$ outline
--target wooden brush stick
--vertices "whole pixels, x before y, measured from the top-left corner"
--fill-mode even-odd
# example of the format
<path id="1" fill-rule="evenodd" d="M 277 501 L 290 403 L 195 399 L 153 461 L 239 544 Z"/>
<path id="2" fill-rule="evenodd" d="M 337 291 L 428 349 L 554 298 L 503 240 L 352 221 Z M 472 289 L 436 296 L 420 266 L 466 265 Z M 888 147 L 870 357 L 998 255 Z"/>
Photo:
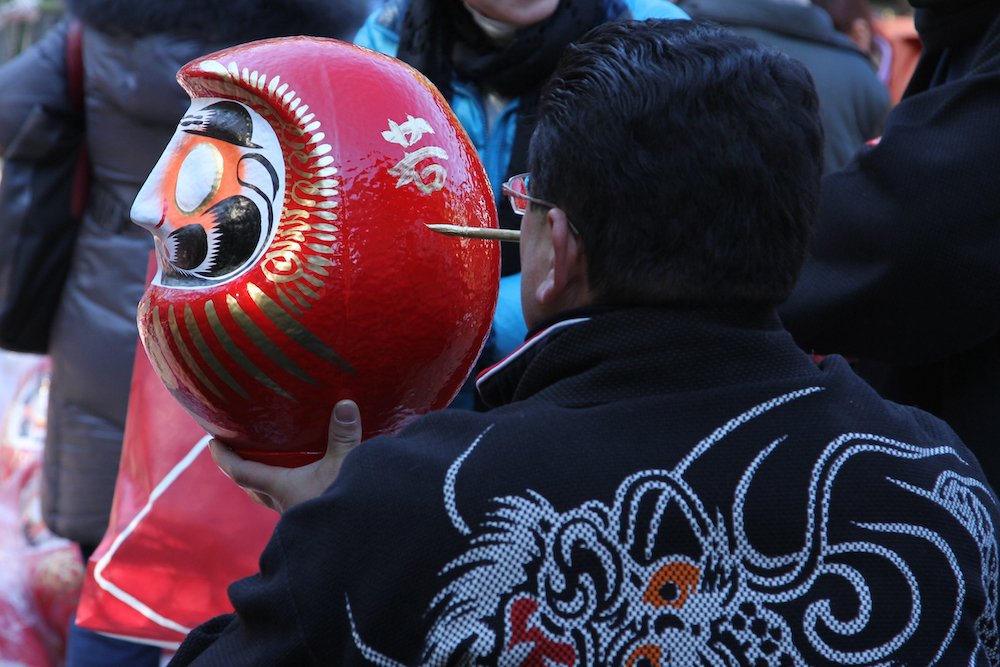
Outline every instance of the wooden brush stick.
<path id="1" fill-rule="evenodd" d="M 446 235 L 459 237 L 506 241 L 519 242 L 520 238 L 520 230 L 515 230 L 488 228 L 470 227 L 447 224 L 427 224 L 426 226 L 432 230 Z"/>

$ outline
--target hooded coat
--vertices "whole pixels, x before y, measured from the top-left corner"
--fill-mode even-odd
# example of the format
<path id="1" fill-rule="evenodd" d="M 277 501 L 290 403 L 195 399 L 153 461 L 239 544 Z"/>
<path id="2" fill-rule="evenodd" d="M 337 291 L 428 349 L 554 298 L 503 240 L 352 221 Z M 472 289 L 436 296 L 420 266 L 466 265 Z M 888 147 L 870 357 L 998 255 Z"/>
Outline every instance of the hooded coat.
<path id="1" fill-rule="evenodd" d="M 884 118 L 890 107 L 888 89 L 878 80 L 873 63 L 847 37 L 836 31 L 829 15 L 822 9 L 813 5 L 773 0 L 679 0 L 677 4 L 694 18 L 711 19 L 803 62 L 814 79 L 820 101 L 820 112 L 825 132 L 824 169 L 829 172 L 843 166 L 864 143 L 880 134 Z"/>
<path id="2" fill-rule="evenodd" d="M 93 182 L 51 339 L 52 375 L 43 479 L 43 515 L 51 531 L 92 548 L 98 545 L 107 527 L 118 469 L 137 339 L 136 308 L 143 292 L 153 237 L 129 221 L 129 207 L 170 139 L 190 100 L 174 78 L 178 69 L 190 60 L 231 45 L 267 37 L 303 34 L 350 39 L 365 17 L 367 6 L 360 0 L 244 0 L 236 4 L 213 0 L 67 0 L 67 9 L 82 20 L 85 106 Z M 0 69 L 0 151 L 7 146 L 36 104 L 58 113 L 69 109 L 65 59 L 67 23 L 63 21 L 32 48 Z"/>

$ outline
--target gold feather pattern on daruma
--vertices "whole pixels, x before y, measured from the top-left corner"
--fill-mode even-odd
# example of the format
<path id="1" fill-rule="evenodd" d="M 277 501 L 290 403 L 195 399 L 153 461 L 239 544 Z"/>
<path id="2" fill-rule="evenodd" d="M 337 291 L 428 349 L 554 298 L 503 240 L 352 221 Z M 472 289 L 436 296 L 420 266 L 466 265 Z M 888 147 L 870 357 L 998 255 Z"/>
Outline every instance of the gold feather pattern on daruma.
<path id="1" fill-rule="evenodd" d="M 320 296 L 306 284 L 320 286 L 323 282 L 312 274 L 326 275 L 304 260 L 300 249 L 304 246 L 315 252 L 333 254 L 332 242 L 338 238 L 330 233 L 340 231 L 332 222 L 337 220 L 337 214 L 330 210 L 338 206 L 339 181 L 333 178 L 337 173 L 329 144 L 321 143 L 325 136 L 318 121 L 294 90 L 288 90 L 288 84 L 280 83 L 280 75 L 273 77 L 243 68 L 233 61 L 227 66 L 212 60 L 199 64 L 203 70 L 221 77 L 222 81 L 195 79 L 190 83 L 204 95 L 221 93 L 250 106 L 271 124 L 284 146 L 291 149 L 285 156 L 287 179 L 284 211 L 272 248 L 263 258 L 262 265 L 268 278 L 275 283 L 279 292 L 294 299 L 302 309 L 311 310 L 310 300 L 316 300 Z M 291 117 L 293 122 L 286 121 L 283 116 Z M 300 299 L 295 290 L 307 299 Z"/>
<path id="2" fill-rule="evenodd" d="M 168 389 L 173 392 L 177 390 L 179 386 L 173 374 L 169 371 L 170 365 L 163 355 L 168 349 L 165 343 L 159 336 L 161 331 L 159 309 L 158 305 L 152 311 L 153 326 L 149 328 L 149 334 L 153 339 L 153 344 L 146 346 L 149 351 L 150 361 Z M 147 300 L 140 303 L 140 318 L 144 316 L 150 306 Z"/>
<path id="3" fill-rule="evenodd" d="M 186 304 L 184 313 L 185 325 L 190 336 L 201 356 L 214 372 L 219 377 L 238 394 L 246 400 L 250 400 L 250 396 L 235 380 L 221 364 L 209 347 L 197 325 L 192 308 Z"/>
<path id="4" fill-rule="evenodd" d="M 183 339 L 178 325 L 174 306 L 170 306 L 168 313 L 168 318 L 169 328 L 176 347 L 189 368 L 201 382 L 205 386 L 224 401 L 228 402 L 222 393 L 217 389 L 197 363 L 187 345 Z"/>
<path id="5" fill-rule="evenodd" d="M 232 339 L 220 321 L 213 302 L 208 300 L 205 305 L 206 318 L 211 328 L 222 346 L 232 359 L 251 377 L 272 391 L 290 400 L 297 402 L 295 398 L 280 386 L 257 366 L 243 353 Z"/>
<path id="6" fill-rule="evenodd" d="M 281 143 L 286 172 L 285 194 L 275 236 L 260 262 L 260 268 L 273 287 L 270 297 L 251 283 L 251 297 L 267 320 L 297 344 L 350 375 L 356 370 L 299 320 L 320 297 L 325 277 L 329 276 L 336 244 L 340 239 L 340 230 L 336 223 L 340 183 L 329 143 L 324 143 L 325 133 L 300 96 L 278 77 L 242 68 L 235 62 L 225 64 L 210 59 L 197 66 L 220 79 L 191 78 L 186 82 L 194 96 L 223 96 L 250 106 L 273 127 Z M 275 393 L 294 400 L 289 392 L 242 353 L 209 301 L 204 309 L 212 334 L 199 329 L 194 317 L 185 312 L 185 326 L 196 350 L 209 368 L 202 369 L 191 350 L 179 340 L 180 330 L 175 321 L 173 331 L 181 362 L 214 394 L 221 393 L 209 376 L 214 375 L 245 399 L 250 396 L 226 370 L 204 338 L 213 334 L 228 356 L 252 378 Z M 226 306 L 233 320 L 252 345 L 284 372 L 307 384 L 316 385 L 317 381 L 282 352 L 244 309 L 246 301 L 228 296 Z"/>
<path id="7" fill-rule="evenodd" d="M 226 299 L 229 312 L 240 328 L 249 339 L 253 345 L 284 371 L 309 384 L 315 385 L 319 383 L 278 348 L 262 329 L 247 315 L 231 295 L 227 295 Z"/>
<path id="8" fill-rule="evenodd" d="M 302 347 L 325 360 L 335 364 L 350 375 L 355 375 L 356 371 L 351 365 L 339 357 L 335 351 L 295 319 L 289 316 L 276 302 L 271 299 L 258 287 L 252 283 L 248 283 L 248 291 L 251 297 L 268 319 L 286 335 Z"/>

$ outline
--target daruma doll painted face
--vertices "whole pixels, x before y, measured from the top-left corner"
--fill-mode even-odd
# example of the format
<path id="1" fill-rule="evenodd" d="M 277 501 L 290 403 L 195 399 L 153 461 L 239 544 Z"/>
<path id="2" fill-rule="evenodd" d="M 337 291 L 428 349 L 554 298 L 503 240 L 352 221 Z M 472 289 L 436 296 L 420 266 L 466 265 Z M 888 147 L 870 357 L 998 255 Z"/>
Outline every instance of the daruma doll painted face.
<path id="1" fill-rule="evenodd" d="M 246 458 L 293 467 L 318 459 L 325 451 L 330 414 L 337 401 L 348 397 L 359 403 L 366 437 L 396 431 L 419 414 L 447 406 L 465 380 L 486 340 L 496 302 L 499 277 L 499 242 L 441 235 L 427 224 L 497 227 L 493 195 L 478 156 L 443 98 L 421 75 L 396 60 L 334 40 L 297 37 L 255 42 L 210 55 L 182 67 L 177 78 L 192 98 L 191 106 L 132 207 L 132 219 L 154 235 L 158 270 L 138 307 L 140 338 L 157 373 L 174 396 L 205 429 Z"/>

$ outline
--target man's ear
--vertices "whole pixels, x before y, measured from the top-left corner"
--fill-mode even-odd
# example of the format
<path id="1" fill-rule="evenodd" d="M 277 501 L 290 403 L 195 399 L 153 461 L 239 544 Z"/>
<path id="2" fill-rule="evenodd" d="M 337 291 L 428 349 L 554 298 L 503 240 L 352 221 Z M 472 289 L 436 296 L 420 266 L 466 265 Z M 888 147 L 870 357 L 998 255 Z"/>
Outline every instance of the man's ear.
<path id="1" fill-rule="evenodd" d="M 548 273 L 538 286 L 536 292 L 536 297 L 539 302 L 557 312 L 592 303 L 587 276 L 587 270 L 583 247 L 578 236 L 573 232 L 566 215 L 562 209 L 552 208 L 547 211 L 545 223 L 551 244 L 551 254 Z"/>

